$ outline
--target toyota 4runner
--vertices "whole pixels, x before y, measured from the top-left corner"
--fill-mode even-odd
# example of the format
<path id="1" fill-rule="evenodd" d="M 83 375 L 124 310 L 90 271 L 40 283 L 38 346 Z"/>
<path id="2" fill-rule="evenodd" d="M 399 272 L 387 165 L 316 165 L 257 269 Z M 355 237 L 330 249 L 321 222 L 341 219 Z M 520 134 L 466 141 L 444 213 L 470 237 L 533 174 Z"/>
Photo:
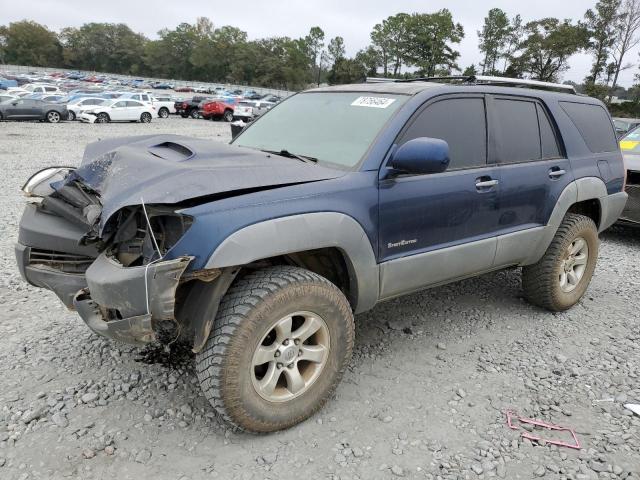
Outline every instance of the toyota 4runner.
<path id="1" fill-rule="evenodd" d="M 468 77 L 458 79 L 371 83 L 314 89 L 289 97 L 243 131 L 230 145 L 173 135 L 158 135 L 104 140 L 88 145 L 79 168 L 46 169 L 33 176 L 23 189 L 30 198 L 20 223 L 17 262 L 24 279 L 33 285 L 50 289 L 97 334 L 133 344 L 188 342 L 196 355 L 197 372 L 204 394 L 223 419 L 245 430 L 264 432 L 290 427 L 315 413 L 335 390 L 350 359 L 354 338 L 354 315 L 371 309 L 380 302 L 423 289 L 509 267 L 521 266 L 523 294 L 533 304 L 552 311 L 567 310 L 581 299 L 592 277 L 598 254 L 598 233 L 614 223 L 625 206 L 623 163 L 612 122 L 601 101 L 575 94 L 568 86 L 521 80 Z"/>

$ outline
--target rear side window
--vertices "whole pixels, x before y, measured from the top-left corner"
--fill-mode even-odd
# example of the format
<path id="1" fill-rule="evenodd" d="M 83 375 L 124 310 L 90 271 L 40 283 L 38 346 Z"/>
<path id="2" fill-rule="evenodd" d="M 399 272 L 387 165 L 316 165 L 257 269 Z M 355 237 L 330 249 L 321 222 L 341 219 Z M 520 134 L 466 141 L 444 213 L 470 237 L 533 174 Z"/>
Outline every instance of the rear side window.
<path id="1" fill-rule="evenodd" d="M 418 115 L 405 132 L 399 144 L 403 144 L 415 138 L 426 137 L 441 139 L 448 143 L 450 151 L 450 161 L 449 170 L 482 166 L 486 164 L 486 120 L 484 99 L 480 98 L 452 98 L 438 101 L 428 106 Z"/>
<path id="2" fill-rule="evenodd" d="M 143 105 L 139 102 L 135 101 L 128 101 L 126 102 L 128 107 L 139 107 Z"/>
<path id="3" fill-rule="evenodd" d="M 598 105 L 570 102 L 559 102 L 560 105 L 567 114 L 578 130 L 583 138 L 587 146 L 592 153 L 612 152 L 617 150 L 618 146 L 612 123 L 608 114 L 604 108 Z"/>
<path id="4" fill-rule="evenodd" d="M 557 158 L 561 156 L 558 145 L 555 133 L 548 116 L 541 105 L 537 105 L 538 117 L 540 129 L 542 152 L 542 158 L 545 159 Z"/>
<path id="5" fill-rule="evenodd" d="M 496 99 L 494 104 L 495 120 L 495 130 L 497 138 L 497 156 L 498 163 L 513 163 L 541 159 L 540 139 L 536 103 L 529 101 Z"/>

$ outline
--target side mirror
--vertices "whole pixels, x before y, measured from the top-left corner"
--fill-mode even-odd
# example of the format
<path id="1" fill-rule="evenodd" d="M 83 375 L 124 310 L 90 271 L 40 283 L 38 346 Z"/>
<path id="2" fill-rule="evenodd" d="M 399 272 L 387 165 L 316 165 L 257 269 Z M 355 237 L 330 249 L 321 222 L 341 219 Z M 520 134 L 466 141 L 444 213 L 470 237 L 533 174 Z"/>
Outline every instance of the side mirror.
<path id="1" fill-rule="evenodd" d="M 399 147 L 394 154 L 389 164 L 390 167 L 403 173 L 416 174 L 431 174 L 444 172 L 448 167 L 450 161 L 449 154 L 449 147 L 446 141 L 439 139 L 425 137 L 421 137 L 410 140 Z"/>
<path id="2" fill-rule="evenodd" d="M 17 100 L 16 102 L 12 102 L 13 107 L 14 106 L 17 106 L 18 104 Z"/>

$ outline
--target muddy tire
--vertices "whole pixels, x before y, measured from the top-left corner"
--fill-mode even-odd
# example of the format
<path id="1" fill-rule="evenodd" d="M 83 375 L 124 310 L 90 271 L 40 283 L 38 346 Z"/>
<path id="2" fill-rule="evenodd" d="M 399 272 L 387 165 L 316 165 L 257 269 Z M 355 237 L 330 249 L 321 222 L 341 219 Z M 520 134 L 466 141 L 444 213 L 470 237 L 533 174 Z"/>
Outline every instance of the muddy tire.
<path id="1" fill-rule="evenodd" d="M 335 390 L 350 359 L 354 340 L 354 322 L 350 305 L 341 291 L 325 278 L 301 268 L 284 266 L 264 269 L 247 275 L 236 282 L 222 300 L 212 332 L 203 349 L 196 357 L 197 372 L 203 392 L 220 416 L 227 422 L 243 430 L 255 432 L 269 432 L 288 428 L 306 419 L 319 410 Z"/>
<path id="2" fill-rule="evenodd" d="M 552 311 L 563 311 L 568 309 L 578 302 L 586 291 L 594 272 L 597 260 L 599 243 L 597 227 L 591 218 L 581 215 L 568 213 L 563 220 L 546 252 L 540 261 L 534 265 L 523 267 L 522 282 L 525 298 L 533 304 Z"/>

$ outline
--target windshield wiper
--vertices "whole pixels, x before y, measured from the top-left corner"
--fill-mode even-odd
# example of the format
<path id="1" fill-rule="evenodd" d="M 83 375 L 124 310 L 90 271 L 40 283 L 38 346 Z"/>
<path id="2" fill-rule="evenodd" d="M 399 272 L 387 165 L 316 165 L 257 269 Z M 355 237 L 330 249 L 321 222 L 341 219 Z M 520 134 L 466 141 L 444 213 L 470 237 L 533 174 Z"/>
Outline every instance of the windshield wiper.
<path id="1" fill-rule="evenodd" d="M 292 153 L 285 149 L 279 150 L 280 151 L 262 149 L 261 151 L 270 154 L 281 156 L 288 158 L 293 158 L 308 163 L 308 162 L 317 163 L 318 159 L 314 157 L 303 155 Z"/>

